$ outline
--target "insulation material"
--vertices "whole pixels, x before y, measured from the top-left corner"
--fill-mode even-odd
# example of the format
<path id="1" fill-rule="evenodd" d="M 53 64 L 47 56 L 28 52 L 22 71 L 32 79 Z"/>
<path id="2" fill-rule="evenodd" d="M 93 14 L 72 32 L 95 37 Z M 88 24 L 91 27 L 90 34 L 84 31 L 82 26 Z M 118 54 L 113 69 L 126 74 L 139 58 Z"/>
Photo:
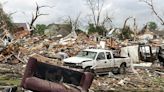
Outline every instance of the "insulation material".
<path id="1" fill-rule="evenodd" d="M 105 49 L 106 42 L 104 41 L 100 41 L 100 47 L 104 49 Z"/>
<path id="2" fill-rule="evenodd" d="M 76 40 L 77 39 L 77 35 L 75 31 L 72 31 L 70 34 L 65 37 L 61 39 L 60 39 L 59 43 L 64 45 L 68 44 L 68 43 Z"/>
<path id="3" fill-rule="evenodd" d="M 148 40 L 153 39 L 153 35 L 149 34 L 145 34 L 141 36 L 138 37 L 143 40 Z"/>
<path id="4" fill-rule="evenodd" d="M 139 62 L 139 56 L 138 49 L 138 45 L 136 46 L 130 46 L 121 48 L 121 53 L 119 54 L 123 57 L 130 57 L 131 58 L 133 62 Z"/>

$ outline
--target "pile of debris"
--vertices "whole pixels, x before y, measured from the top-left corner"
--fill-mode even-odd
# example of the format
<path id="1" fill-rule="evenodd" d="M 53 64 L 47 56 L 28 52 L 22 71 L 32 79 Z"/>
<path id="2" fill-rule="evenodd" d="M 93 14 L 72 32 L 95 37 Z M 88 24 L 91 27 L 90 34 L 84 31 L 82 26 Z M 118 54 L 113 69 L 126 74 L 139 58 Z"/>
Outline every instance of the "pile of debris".
<path id="1" fill-rule="evenodd" d="M 47 39 L 47 37 L 43 36 L 29 37 L 25 37 L 21 39 L 13 39 L 5 45 L 2 43 L 0 43 L 4 46 L 1 48 L 0 55 L 0 60 L 1 64 L 7 63 L 8 64 L 18 64 L 20 63 L 24 65 L 28 62 L 29 57 L 33 57 L 36 58 L 41 61 L 57 65 L 62 65 L 61 58 L 56 54 L 62 50 L 64 50 L 70 57 L 77 54 L 80 50 L 85 48 L 90 45 L 95 45 L 95 43 L 93 41 L 85 40 L 89 38 L 88 37 L 83 35 L 79 35 L 75 42 L 68 42 L 68 43 L 64 45 L 58 43 L 60 42 L 52 39 Z"/>
<path id="2" fill-rule="evenodd" d="M 138 74 L 139 72 L 139 78 L 135 73 L 129 72 L 127 74 L 123 75 L 114 75 L 110 73 L 109 74 L 109 75 L 98 77 L 94 80 L 92 85 L 91 90 L 95 92 L 100 92 L 100 91 L 102 92 L 117 91 L 115 92 L 122 91 L 120 92 L 124 91 L 128 92 L 135 91 L 141 91 L 143 92 L 148 91 L 152 92 L 157 91 L 163 91 L 164 89 L 164 78 L 163 74 L 160 74 L 163 72 L 160 72 L 160 73 L 155 70 L 157 69 L 137 69 Z"/>
<path id="3" fill-rule="evenodd" d="M 0 76 L 3 78 L 0 77 L 0 81 L 4 78 L 9 78 L 7 77 L 11 75 L 13 76 L 8 79 L 10 80 L 14 79 L 15 81 L 15 78 L 19 80 L 15 83 L 4 83 L 4 80 L 2 83 L 0 82 L 0 86 L 2 84 L 3 86 L 10 85 L 18 85 L 20 81 L 24 71 L 25 66 L 28 61 L 29 57 L 33 57 L 39 60 L 40 61 L 56 65 L 62 66 L 61 56 L 58 56 L 58 51 L 59 53 L 62 49 L 70 57 L 76 55 L 77 55 L 77 53 L 83 49 L 88 47 L 92 47 L 92 48 L 96 47 L 99 41 L 96 41 L 90 37 L 85 34 L 81 33 L 75 38 L 70 37 L 75 40 L 65 40 L 65 39 L 61 41 L 62 40 L 49 39 L 48 37 L 44 36 L 24 36 L 22 32 L 21 34 L 20 32 L 16 35 L 22 34 L 23 36 L 10 40 L 8 38 L 6 42 L 3 38 L 2 43 L 0 51 L 0 72 L 1 70 Z M 157 68 L 147 69 L 142 69 L 138 68 L 135 70 L 139 73 L 137 74 L 131 71 L 124 75 L 114 75 L 111 73 L 108 75 L 97 77 L 95 79 L 91 87 L 90 91 L 99 92 L 106 92 L 110 90 L 113 91 L 123 91 L 121 90 L 130 91 L 139 91 L 137 90 L 145 91 L 160 90 L 158 91 L 164 90 L 163 85 L 164 87 L 164 76 L 163 71 L 158 71 L 162 69 L 157 70 Z M 110 39 L 106 39 L 106 43 L 108 48 L 115 49 L 119 49 L 120 47 L 118 41 L 115 40 L 111 38 Z M 127 44 L 130 43 L 127 40 Z M 131 53 L 134 54 L 134 52 Z M 26 32 L 25 35 L 27 34 Z"/>

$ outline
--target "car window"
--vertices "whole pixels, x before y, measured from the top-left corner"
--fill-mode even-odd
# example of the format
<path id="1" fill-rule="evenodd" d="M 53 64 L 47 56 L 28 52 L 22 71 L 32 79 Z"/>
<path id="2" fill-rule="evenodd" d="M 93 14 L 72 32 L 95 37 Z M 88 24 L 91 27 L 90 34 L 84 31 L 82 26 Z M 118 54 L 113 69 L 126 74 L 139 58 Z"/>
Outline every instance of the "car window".
<path id="1" fill-rule="evenodd" d="M 98 60 L 104 60 L 105 58 L 105 54 L 102 52 L 98 54 L 97 59 Z"/>
<path id="2" fill-rule="evenodd" d="M 106 55 L 107 59 L 111 59 L 111 55 L 110 52 L 106 52 Z"/>

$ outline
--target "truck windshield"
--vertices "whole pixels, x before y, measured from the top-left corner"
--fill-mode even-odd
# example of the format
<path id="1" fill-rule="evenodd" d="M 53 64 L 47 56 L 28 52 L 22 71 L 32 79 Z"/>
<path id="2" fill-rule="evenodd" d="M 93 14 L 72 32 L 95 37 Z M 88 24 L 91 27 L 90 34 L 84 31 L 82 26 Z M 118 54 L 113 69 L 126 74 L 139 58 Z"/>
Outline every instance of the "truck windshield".
<path id="1" fill-rule="evenodd" d="M 84 57 L 92 59 L 94 59 L 96 55 L 96 52 L 86 51 L 82 51 L 78 53 L 77 57 Z"/>

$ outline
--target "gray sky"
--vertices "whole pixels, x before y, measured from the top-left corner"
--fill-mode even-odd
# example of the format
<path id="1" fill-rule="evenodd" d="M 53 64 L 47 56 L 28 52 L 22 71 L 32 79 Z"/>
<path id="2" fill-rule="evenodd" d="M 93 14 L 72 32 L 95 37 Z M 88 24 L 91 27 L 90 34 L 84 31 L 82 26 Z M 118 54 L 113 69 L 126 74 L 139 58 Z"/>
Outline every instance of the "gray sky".
<path id="1" fill-rule="evenodd" d="M 38 19 L 37 23 L 43 23 L 45 24 L 62 22 L 63 20 L 69 16 L 72 18 L 75 18 L 80 12 L 81 14 L 80 21 L 81 19 L 82 23 L 88 23 L 88 17 L 91 13 L 86 3 L 86 0 L 0 0 L 1 4 L 2 2 L 3 4 L 4 9 L 7 13 L 18 12 L 13 15 L 12 15 L 14 22 L 29 22 L 31 18 L 32 14 L 32 11 L 34 11 L 36 6 L 34 2 L 38 2 L 39 5 L 45 5 L 54 6 L 54 8 L 43 8 L 42 7 L 41 12 L 49 14 L 48 16 L 42 16 Z M 122 27 L 124 21 L 127 17 L 132 16 L 136 17 L 137 21 L 137 23 L 141 28 L 146 22 L 151 21 L 159 22 L 158 23 L 159 27 L 160 25 L 160 21 L 156 18 L 147 5 L 141 2 L 138 1 L 140 0 L 105 0 L 105 4 L 103 8 L 102 14 L 104 14 L 108 13 L 108 15 L 112 17 L 113 21 L 113 25 L 116 27 Z M 164 18 L 164 0 L 154 0 L 154 4 L 156 9 L 157 9 L 160 14 L 160 16 L 163 16 Z M 129 21 L 129 24 L 132 24 L 132 21 Z M 4 2 L 8 1 L 7 2 L 7 3 Z"/>

